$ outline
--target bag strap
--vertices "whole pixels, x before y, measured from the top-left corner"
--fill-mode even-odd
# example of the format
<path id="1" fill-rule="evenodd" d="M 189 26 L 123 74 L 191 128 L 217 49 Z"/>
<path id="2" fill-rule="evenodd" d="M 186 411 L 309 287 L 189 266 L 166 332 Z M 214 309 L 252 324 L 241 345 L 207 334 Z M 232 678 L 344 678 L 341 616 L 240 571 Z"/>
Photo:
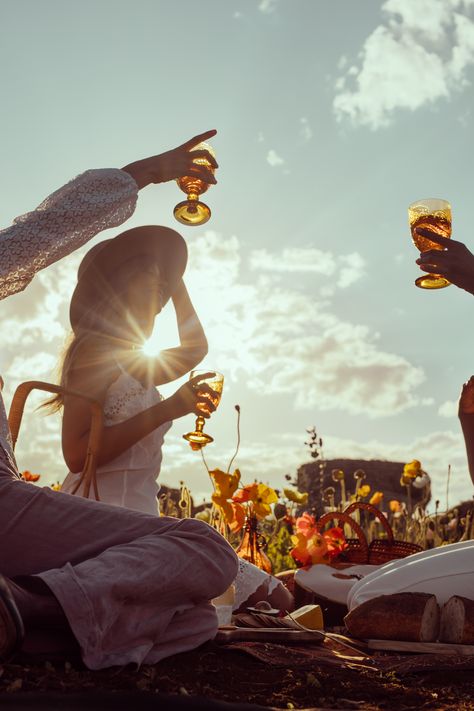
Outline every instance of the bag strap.
<path id="1" fill-rule="evenodd" d="M 88 499 L 92 483 L 96 500 L 100 501 L 96 478 L 96 471 L 103 430 L 103 413 L 101 404 L 97 401 L 76 391 L 66 389 L 59 386 L 39 381 L 27 381 L 18 386 L 15 392 L 11 403 L 8 420 L 12 441 L 12 446 L 14 450 L 17 441 L 27 397 L 35 389 L 55 394 L 65 395 L 80 398 L 88 402 L 91 410 L 91 424 L 84 467 L 77 484 L 71 493 L 75 494 L 81 485 L 84 485 L 84 494 Z"/>
<path id="2" fill-rule="evenodd" d="M 320 517 L 316 523 L 316 526 L 319 530 L 325 526 L 326 524 L 334 521 L 347 523 L 356 534 L 360 544 L 361 548 L 368 560 L 369 555 L 369 546 L 364 532 L 361 526 L 346 512 L 341 512 L 336 511 L 327 513 Z"/>
<path id="3" fill-rule="evenodd" d="M 388 520 L 380 510 L 371 504 L 364 502 L 354 502 L 347 507 L 344 511 L 344 513 L 349 514 L 356 510 L 365 510 L 371 513 L 379 520 L 387 535 L 388 543 L 392 546 L 394 539 L 394 535 L 391 527 Z"/>

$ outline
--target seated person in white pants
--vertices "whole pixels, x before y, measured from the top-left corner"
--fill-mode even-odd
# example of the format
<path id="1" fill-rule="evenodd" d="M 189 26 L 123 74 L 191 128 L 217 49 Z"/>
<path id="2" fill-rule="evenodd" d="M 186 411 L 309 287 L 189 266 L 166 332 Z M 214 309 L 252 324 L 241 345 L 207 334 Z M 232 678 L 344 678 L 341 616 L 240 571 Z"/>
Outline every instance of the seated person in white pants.
<path id="1" fill-rule="evenodd" d="M 222 536 L 202 521 L 153 516 L 53 491 L 48 487 L 36 487 L 21 480 L 13 456 L 3 402 L 0 395 L 0 661 L 19 648 L 30 653 L 52 654 L 78 648 L 84 662 L 90 669 L 133 663 L 154 663 L 166 656 L 194 648 L 216 635 L 218 615 L 210 600 L 222 594 L 234 580 L 238 569 L 237 556 Z M 36 272 L 72 252 L 102 230 L 119 225 L 132 215 L 140 188 L 194 173 L 208 183 L 216 181 L 207 167 L 195 165 L 189 149 L 216 133 L 212 130 L 166 153 L 133 163 L 121 170 L 113 168 L 88 171 L 48 197 L 36 210 L 19 218 L 12 226 L 0 231 L 0 300 L 27 287 Z M 196 396 L 190 387 L 180 390 L 180 403 L 190 413 L 196 408 Z"/>

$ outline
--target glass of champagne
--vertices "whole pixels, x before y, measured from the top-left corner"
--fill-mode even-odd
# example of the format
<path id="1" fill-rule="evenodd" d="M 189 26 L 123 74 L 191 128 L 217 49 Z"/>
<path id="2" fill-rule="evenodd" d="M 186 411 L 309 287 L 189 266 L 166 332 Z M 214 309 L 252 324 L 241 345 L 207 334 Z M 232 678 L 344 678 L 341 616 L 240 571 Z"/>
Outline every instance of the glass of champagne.
<path id="1" fill-rule="evenodd" d="M 180 178 L 176 181 L 182 191 L 187 194 L 187 200 L 181 202 L 176 205 L 174 209 L 174 216 L 180 223 L 191 226 L 204 224 L 211 218 L 211 210 L 207 205 L 199 200 L 199 196 L 209 188 L 209 184 L 195 176 L 185 176 Z M 197 157 L 192 161 L 196 164 L 205 166 L 214 174 L 215 169 L 205 157 Z M 215 154 L 211 146 L 204 142 L 195 146 L 193 150 L 206 150 L 215 158 Z"/>
<path id="2" fill-rule="evenodd" d="M 196 392 L 199 392 L 203 384 L 207 384 L 212 392 L 202 391 L 203 398 L 209 400 L 217 408 L 221 398 L 224 381 L 224 377 L 221 373 L 215 372 L 212 376 L 204 378 L 196 383 L 193 387 Z M 194 431 L 184 434 L 183 438 L 190 442 L 191 446 L 198 449 L 214 441 L 213 437 L 202 431 L 206 420 L 202 415 L 199 415 L 196 420 Z M 211 372 L 209 368 L 208 370 L 193 370 L 190 374 L 190 379 Z M 204 412 L 210 414 L 210 410 L 206 406 L 205 402 L 200 405 L 200 409 Z"/>
<path id="3" fill-rule="evenodd" d="M 452 221 L 450 204 L 446 200 L 430 198 L 417 201 L 411 204 L 408 209 L 409 221 L 413 243 L 422 253 L 431 249 L 443 251 L 444 247 L 417 233 L 417 229 L 422 228 L 427 229 L 436 234 L 447 238 L 451 238 L 451 225 Z M 415 282 L 416 286 L 426 289 L 439 289 L 450 285 L 449 281 L 443 276 L 435 273 L 427 273 L 417 278 Z"/>

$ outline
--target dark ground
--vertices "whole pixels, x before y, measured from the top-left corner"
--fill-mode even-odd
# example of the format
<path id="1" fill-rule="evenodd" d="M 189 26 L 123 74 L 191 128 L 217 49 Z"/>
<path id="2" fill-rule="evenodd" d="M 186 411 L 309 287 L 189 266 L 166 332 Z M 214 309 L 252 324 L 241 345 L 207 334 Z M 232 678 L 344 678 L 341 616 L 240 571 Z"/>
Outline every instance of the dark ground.
<path id="1" fill-rule="evenodd" d="M 202 648 L 167 659 L 154 666 L 144 666 L 138 671 L 131 667 L 110 669 L 92 672 L 70 662 L 30 664 L 18 662 L 0 666 L 0 709 L 83 709 L 89 711 L 108 709 L 210 709 L 227 708 L 221 702 L 230 702 L 229 711 L 245 707 L 242 703 L 280 709 L 360 709 L 366 711 L 384 710 L 433 709 L 456 711 L 474 710 L 474 671 L 448 669 L 444 671 L 425 670 L 421 673 L 398 675 L 392 671 L 382 672 L 369 669 L 319 666 L 289 668 L 270 666 L 242 652 L 209 643 Z"/>

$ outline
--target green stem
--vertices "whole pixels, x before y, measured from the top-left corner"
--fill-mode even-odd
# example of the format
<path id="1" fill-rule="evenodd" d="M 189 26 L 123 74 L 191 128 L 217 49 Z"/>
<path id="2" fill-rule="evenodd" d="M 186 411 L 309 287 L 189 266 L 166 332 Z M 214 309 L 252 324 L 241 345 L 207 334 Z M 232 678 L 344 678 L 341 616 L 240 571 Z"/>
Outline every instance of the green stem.
<path id="1" fill-rule="evenodd" d="M 240 430 L 240 414 L 241 414 L 239 405 L 235 405 L 235 408 L 238 414 L 237 417 L 237 444 L 235 452 L 229 463 L 227 470 L 227 473 L 230 473 L 230 469 L 232 464 L 238 453 L 240 445 L 240 437 L 241 439 Z"/>

